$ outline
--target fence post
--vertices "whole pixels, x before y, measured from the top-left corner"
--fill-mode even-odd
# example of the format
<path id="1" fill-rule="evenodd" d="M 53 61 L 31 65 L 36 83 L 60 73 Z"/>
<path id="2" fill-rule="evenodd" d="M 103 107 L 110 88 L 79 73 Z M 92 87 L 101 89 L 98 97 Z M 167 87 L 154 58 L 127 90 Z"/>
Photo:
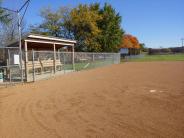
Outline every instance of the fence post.
<path id="1" fill-rule="evenodd" d="M 35 82 L 35 69 L 34 56 L 35 58 L 34 54 L 34 50 L 32 50 L 32 61 L 33 67 L 32 65 L 33 69 L 33 82 Z"/>
<path id="2" fill-rule="evenodd" d="M 3 83 L 3 72 L 4 71 L 0 70 L 0 83 Z"/>
<path id="3" fill-rule="evenodd" d="M 25 51 L 23 52 L 25 52 L 24 57 L 25 55 L 24 60 L 26 61 L 24 61 L 25 75 L 26 81 L 28 81 L 28 56 L 27 45 L 27 41 L 25 41 L 25 43 L 24 47 Z M 22 61 L 21 60 L 21 62 L 22 62 Z M 23 68 L 22 67 L 22 69 L 23 69 Z"/>
<path id="4" fill-rule="evenodd" d="M 58 49 L 57 54 L 58 59 L 61 63 L 61 58 L 59 50 Z M 60 72 L 61 70 L 61 65 L 60 67 Z"/>
<path id="5" fill-rule="evenodd" d="M 92 53 L 92 61 L 94 61 L 94 53 Z"/>
<path id="6" fill-rule="evenodd" d="M 119 52 L 119 65 L 121 62 L 121 54 Z"/>
<path id="7" fill-rule="evenodd" d="M 72 59 L 73 71 L 75 71 L 75 57 L 74 46 L 72 46 Z"/>
<path id="8" fill-rule="evenodd" d="M 62 53 L 63 57 L 63 63 L 64 75 L 65 73 L 65 53 Z"/>
<path id="9" fill-rule="evenodd" d="M 117 56 L 114 52 L 113 55 L 113 64 L 117 63 L 116 62 L 116 56 Z"/>
<path id="10" fill-rule="evenodd" d="M 10 84 L 12 80 L 11 79 L 11 72 L 10 59 L 10 52 L 8 48 L 8 63 L 9 75 L 9 82 Z"/>
<path id="11" fill-rule="evenodd" d="M 54 44 L 54 64 L 53 62 L 54 66 L 54 73 L 56 73 L 56 51 L 55 42 Z"/>

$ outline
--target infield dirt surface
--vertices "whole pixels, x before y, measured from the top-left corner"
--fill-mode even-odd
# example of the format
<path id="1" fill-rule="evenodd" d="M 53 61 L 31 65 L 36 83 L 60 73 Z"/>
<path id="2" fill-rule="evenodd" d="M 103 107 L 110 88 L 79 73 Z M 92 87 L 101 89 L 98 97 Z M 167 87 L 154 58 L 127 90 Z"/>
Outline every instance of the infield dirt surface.
<path id="1" fill-rule="evenodd" d="M 160 138 L 165 137 L 180 138 L 184 137 L 184 62 L 147 62 L 135 63 L 131 62 L 85 71 L 73 73 L 34 83 L 14 86 L 12 87 L 0 89 L 0 137 L 3 138 L 106 138 L 143 137 L 147 138 L 152 137 Z"/>

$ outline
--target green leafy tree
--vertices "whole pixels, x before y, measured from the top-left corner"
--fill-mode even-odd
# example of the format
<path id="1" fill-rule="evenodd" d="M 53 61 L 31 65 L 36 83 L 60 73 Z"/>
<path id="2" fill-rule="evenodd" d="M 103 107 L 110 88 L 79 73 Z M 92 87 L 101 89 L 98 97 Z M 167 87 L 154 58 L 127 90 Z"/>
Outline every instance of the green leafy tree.
<path id="1" fill-rule="evenodd" d="M 71 30 L 76 40 L 78 40 L 78 45 L 77 43 L 76 50 L 79 51 L 84 51 L 97 52 L 101 51 L 101 46 L 98 41 L 98 37 L 101 31 L 98 27 L 97 23 L 101 18 L 101 17 L 96 9 L 93 9 L 96 7 L 85 5 L 79 5 L 79 6 L 73 9 L 72 10 L 70 16 L 71 14 L 71 21 L 70 19 L 71 25 Z"/>
<path id="2" fill-rule="evenodd" d="M 43 22 L 41 24 L 37 25 L 32 25 L 31 24 L 30 29 L 32 33 L 36 33 L 45 35 L 49 35 L 57 37 L 67 37 L 66 34 L 67 34 L 66 31 L 67 31 L 64 26 L 64 23 L 66 18 L 70 13 L 70 9 L 67 7 L 62 7 L 60 8 L 56 11 L 51 10 L 51 8 L 49 7 L 45 8 L 44 8 L 40 11 L 40 15 L 43 19 Z"/>
<path id="3" fill-rule="evenodd" d="M 124 33 L 122 29 L 121 28 L 121 17 L 118 12 L 117 14 L 115 10 L 115 9 L 112 8 L 112 6 L 106 3 L 105 3 L 104 7 L 100 10 L 100 14 L 102 17 L 102 19 L 98 23 L 99 27 L 101 30 L 101 34 L 99 38 L 99 41 L 101 45 L 104 52 L 117 52 L 119 49 L 119 45 L 121 44 L 122 38 L 123 33 Z"/>
<path id="4" fill-rule="evenodd" d="M 3 24 L 8 24 L 11 19 L 9 17 L 10 13 L 9 15 L 4 9 L 0 8 L 0 23 Z M 0 5 L 1 7 L 2 0 L 0 0 Z"/>
<path id="5" fill-rule="evenodd" d="M 8 38 L 12 37 L 11 34 L 7 35 L 5 35 L 5 32 L 7 32 L 6 28 L 8 28 L 8 30 L 12 20 L 10 16 L 11 14 L 3 9 L 1 8 L 0 9 L 0 47 L 6 46 L 5 45 L 7 41 L 7 36 Z M 1 6 L 2 0 L 0 0 L 0 6 Z"/>
<path id="6" fill-rule="evenodd" d="M 143 52 L 148 52 L 148 49 L 144 43 L 140 43 L 140 50 Z"/>
<path id="7" fill-rule="evenodd" d="M 140 46 L 141 50 L 145 48 L 145 44 L 144 43 L 140 43 Z"/>
<path id="8" fill-rule="evenodd" d="M 9 21 L 9 17 L 8 19 L 9 14 L 7 14 L 4 10 L 0 9 L 0 22 L 4 24 L 7 24 Z"/>

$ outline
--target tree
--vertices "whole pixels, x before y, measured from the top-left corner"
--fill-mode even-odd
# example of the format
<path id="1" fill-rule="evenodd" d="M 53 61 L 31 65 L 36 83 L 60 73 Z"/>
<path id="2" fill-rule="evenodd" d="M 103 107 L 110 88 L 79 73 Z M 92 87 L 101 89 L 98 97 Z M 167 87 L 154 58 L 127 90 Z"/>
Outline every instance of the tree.
<path id="1" fill-rule="evenodd" d="M 18 26 L 18 21 L 16 13 L 9 13 L 9 19 L 10 19 L 8 23 L 6 24 L 2 24 L 1 26 L 1 30 L 0 35 L 1 35 L 0 39 L 1 45 L 5 46 L 9 43 L 15 40 L 18 40 L 19 35 Z M 23 35 L 25 32 L 25 22 L 24 19 L 21 25 L 22 26 L 21 28 L 22 30 L 21 31 Z"/>
<path id="2" fill-rule="evenodd" d="M 9 17 L 8 19 L 9 14 L 7 14 L 4 10 L 0 9 L 0 22 L 4 24 L 7 24 L 9 21 Z"/>
<path id="3" fill-rule="evenodd" d="M 43 19 L 43 22 L 41 24 L 37 25 L 31 25 L 30 27 L 30 31 L 33 33 L 41 34 L 45 35 L 49 35 L 57 37 L 68 37 L 67 31 L 64 26 L 65 19 L 67 19 L 67 18 L 70 13 L 70 9 L 67 7 L 60 7 L 58 10 L 54 11 L 49 7 L 45 8 L 44 8 L 40 11 L 40 15 Z"/>
<path id="4" fill-rule="evenodd" d="M 143 52 L 148 52 L 148 48 L 145 47 L 147 46 L 143 43 L 140 43 L 140 50 Z"/>
<path id="5" fill-rule="evenodd" d="M 123 34 L 122 40 L 122 44 L 121 42 L 120 48 L 130 48 L 139 49 L 140 47 L 140 45 L 138 39 L 136 37 L 129 34 L 125 34 L 124 36 Z"/>
<path id="6" fill-rule="evenodd" d="M 129 38 L 133 45 L 133 47 L 131 48 L 137 49 L 141 48 L 140 47 L 138 39 L 135 37 L 130 35 L 130 37 Z"/>
<path id="7" fill-rule="evenodd" d="M 72 9 L 68 9 L 67 7 L 62 7 L 58 10 L 54 11 L 49 8 L 45 8 L 41 10 L 41 14 L 40 14 L 43 19 L 42 23 L 38 25 L 32 25 L 30 28 L 31 32 L 40 34 L 56 36 L 57 37 L 63 37 L 77 40 L 77 45 L 76 43 L 75 50 L 77 51 L 100 52 L 117 52 L 118 50 L 118 45 L 120 45 L 123 32 L 121 28 L 121 16 L 113 9 L 111 5 L 105 4 L 103 8 L 101 9 L 99 3 L 95 3 L 93 4 L 88 5 L 84 4 L 81 4 L 76 7 Z"/>
<path id="8" fill-rule="evenodd" d="M 122 45 L 121 43 L 120 48 L 133 48 L 133 45 L 131 41 L 130 42 L 130 37 L 132 36 L 128 35 L 124 35 L 122 38 Z"/>
<path id="9" fill-rule="evenodd" d="M 119 48 L 118 46 L 121 44 L 122 36 L 124 32 L 123 31 L 121 28 L 121 17 L 118 12 L 117 14 L 115 10 L 115 9 L 112 8 L 112 6 L 106 3 L 105 3 L 104 7 L 100 10 L 100 14 L 102 17 L 98 24 L 100 29 L 101 29 L 101 34 L 99 38 L 100 43 L 104 52 L 117 52 Z"/>
<path id="10" fill-rule="evenodd" d="M 4 46 L 4 43 L 2 39 L 3 37 L 3 26 L 7 25 L 10 21 L 9 15 L 4 9 L 0 8 L 0 47 Z M 0 0 L 0 6 L 2 2 L 2 1 L 3 0 Z"/>
<path id="11" fill-rule="evenodd" d="M 140 52 L 139 48 L 140 50 L 140 45 L 138 39 L 136 37 L 129 34 L 125 34 L 124 36 L 123 34 L 122 40 L 122 44 L 121 42 L 120 48 L 128 48 L 129 50 L 129 54 L 139 54 Z"/>
<path id="12" fill-rule="evenodd" d="M 0 23 L 3 24 L 8 24 L 8 23 L 10 20 L 9 15 L 11 14 L 8 14 L 5 10 L 0 8 Z M 0 6 L 2 2 L 2 1 L 3 0 L 0 0 Z"/>
<path id="13" fill-rule="evenodd" d="M 145 49 L 145 44 L 144 43 L 140 43 L 140 47 L 141 49 Z"/>
<path id="14" fill-rule="evenodd" d="M 76 50 L 79 51 L 93 51 L 97 52 L 101 51 L 101 47 L 98 41 L 98 37 L 101 31 L 100 30 L 97 25 L 97 23 L 101 18 L 101 17 L 98 13 L 98 12 L 94 7 L 93 5 L 87 6 L 89 5 L 79 5 L 79 6 L 73 9 L 72 10 L 70 15 L 71 17 L 71 21 L 70 19 L 71 25 L 71 30 L 76 40 L 78 40 L 78 45 L 77 43 Z"/>

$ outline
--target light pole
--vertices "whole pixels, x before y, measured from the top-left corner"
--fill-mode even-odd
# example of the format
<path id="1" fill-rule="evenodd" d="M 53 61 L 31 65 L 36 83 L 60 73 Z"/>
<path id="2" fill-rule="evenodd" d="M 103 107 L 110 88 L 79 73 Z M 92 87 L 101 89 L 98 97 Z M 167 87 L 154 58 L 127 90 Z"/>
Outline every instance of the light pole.
<path id="1" fill-rule="evenodd" d="M 0 8 L 11 12 L 16 13 L 18 20 L 18 27 L 19 41 L 19 60 L 21 71 L 21 82 L 23 82 L 23 74 L 22 59 L 22 41 L 21 43 L 22 37 L 22 26 L 21 28 L 22 22 L 24 17 L 30 2 L 30 0 L 27 0 L 21 7 L 20 9 L 16 10 L 12 10 L 7 8 L 1 7 Z M 20 13 L 23 9 L 25 6 L 26 8 L 21 19 L 20 14 Z"/>

